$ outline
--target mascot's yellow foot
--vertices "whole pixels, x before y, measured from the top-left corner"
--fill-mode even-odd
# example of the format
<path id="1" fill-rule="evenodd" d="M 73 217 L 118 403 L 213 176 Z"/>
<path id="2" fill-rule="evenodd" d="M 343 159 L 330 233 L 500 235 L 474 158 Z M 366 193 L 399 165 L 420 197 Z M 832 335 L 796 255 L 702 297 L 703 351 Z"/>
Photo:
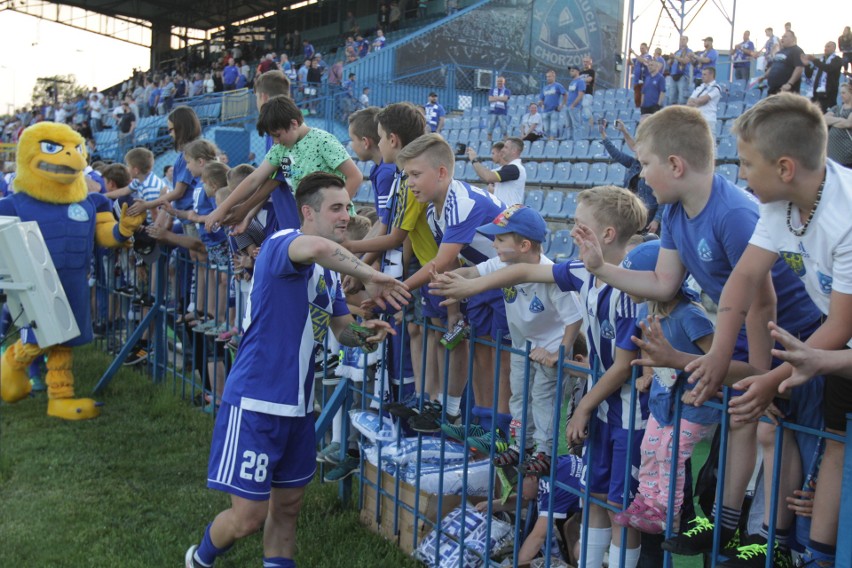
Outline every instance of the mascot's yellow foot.
<path id="1" fill-rule="evenodd" d="M 15 403 L 29 396 L 32 386 L 29 380 L 26 368 L 16 369 L 7 363 L 5 356 L 0 359 L 0 398 L 7 403 Z"/>
<path id="2" fill-rule="evenodd" d="M 100 404 L 92 399 L 84 398 L 79 399 L 71 398 L 65 398 L 61 399 L 50 399 L 48 402 L 48 408 L 47 415 L 66 420 L 83 420 L 96 418 L 100 415 Z"/>

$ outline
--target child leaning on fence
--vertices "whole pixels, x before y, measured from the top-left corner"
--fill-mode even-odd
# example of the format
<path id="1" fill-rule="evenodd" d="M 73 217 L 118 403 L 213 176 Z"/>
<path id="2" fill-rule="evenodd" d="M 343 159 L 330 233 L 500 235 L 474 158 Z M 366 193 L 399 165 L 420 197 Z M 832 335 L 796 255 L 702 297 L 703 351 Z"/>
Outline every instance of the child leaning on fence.
<path id="1" fill-rule="evenodd" d="M 503 288 L 503 297 L 513 349 L 524 351 L 529 340 L 532 347 L 529 358 L 529 375 L 525 372 L 527 364 L 525 355 L 512 354 L 510 377 L 511 395 L 509 402 L 512 418 L 521 422 L 526 427 L 525 456 L 521 457 L 520 432 L 511 447 L 495 456 L 494 464 L 501 467 L 516 466 L 523 461 L 521 470 L 536 475 L 549 475 L 554 429 L 553 425 L 560 345 L 565 346 L 565 356 L 570 355 L 572 345 L 581 328 L 582 318 L 575 293 L 564 294 L 555 284 L 529 283 Z M 461 268 L 439 277 L 441 281 L 459 277 L 476 278 L 517 263 L 552 266 L 553 262 L 542 254 L 541 244 L 546 234 L 546 223 L 537 211 L 521 205 L 512 205 L 495 218 L 493 222 L 480 226 L 477 232 L 494 237 L 493 245 L 498 255 L 473 267 Z M 573 376 L 565 389 L 569 393 L 573 391 Z M 525 383 L 528 379 L 528 399 L 524 399 Z"/>
<path id="2" fill-rule="evenodd" d="M 598 280 L 578 260 L 555 265 L 515 264 L 482 277 L 468 280 L 456 278 L 438 286 L 439 294 L 459 299 L 490 289 L 504 288 L 526 282 L 556 283 L 563 292 L 579 292 L 587 338 L 590 344 L 590 360 L 596 362 L 603 374 L 596 381 L 590 377 L 589 390 L 577 406 L 566 430 L 569 445 L 586 440 L 585 464 L 589 471 L 588 486 L 593 496 L 616 506 L 621 505 L 626 490 L 631 497 L 639 484 L 633 473 L 625 477 L 626 465 L 634 473 L 640 462 L 639 448 L 648 414 L 647 395 L 632 397 L 630 384 L 631 362 L 638 353 L 630 338 L 636 333 L 636 306 L 628 295 Z M 619 263 L 624 259 L 629 238 L 644 227 L 647 211 L 639 199 L 626 189 L 603 185 L 578 194 L 578 205 L 575 216 L 577 223 L 588 227 L 603 244 L 604 254 L 608 262 Z M 587 544 L 586 567 L 600 567 L 608 547 L 611 561 L 619 558 L 625 547 L 625 567 L 636 567 L 640 555 L 639 532 L 627 530 L 627 542 L 622 542 L 621 531 L 611 530 L 613 513 L 593 503 L 588 511 L 590 530 Z"/>

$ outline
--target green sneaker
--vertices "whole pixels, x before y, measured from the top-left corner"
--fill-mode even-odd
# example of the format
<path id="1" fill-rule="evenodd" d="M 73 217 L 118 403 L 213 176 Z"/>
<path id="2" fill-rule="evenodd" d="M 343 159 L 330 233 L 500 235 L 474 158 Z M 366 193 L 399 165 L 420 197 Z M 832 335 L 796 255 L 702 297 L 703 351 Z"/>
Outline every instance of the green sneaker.
<path id="1" fill-rule="evenodd" d="M 467 446 L 474 451 L 483 455 L 488 455 L 493 444 L 495 454 L 502 453 L 508 449 L 509 445 L 502 432 L 498 429 L 493 440 L 490 430 L 481 436 L 475 437 L 469 437 L 466 441 Z"/>
<path id="2" fill-rule="evenodd" d="M 360 464 L 360 456 L 352 456 L 347 454 L 346 458 L 334 468 L 327 472 L 323 478 L 325 482 L 338 482 L 348 477 L 357 471 L 358 471 Z"/>
<path id="3" fill-rule="evenodd" d="M 718 565 L 719 567 L 733 568 L 761 568 L 766 566 L 768 547 L 766 543 L 761 544 L 753 544 L 739 547 L 733 554 L 732 558 Z M 772 561 L 771 565 L 775 568 L 793 568 L 793 563 L 791 553 L 787 550 L 783 550 L 775 543 Z"/>
<path id="4" fill-rule="evenodd" d="M 702 517 L 696 517 L 688 523 L 692 525 L 689 529 L 664 541 L 660 547 L 664 550 L 679 555 L 693 556 L 712 552 L 714 524 L 709 519 Z M 725 538 L 724 528 L 720 544 L 721 554 L 728 556 L 732 555 L 724 551 L 731 551 L 740 545 L 739 532 L 735 531 L 730 538 Z"/>
<path id="5" fill-rule="evenodd" d="M 464 441 L 466 437 L 465 434 L 466 426 L 459 424 L 451 424 L 445 423 L 441 425 L 441 431 L 449 438 L 460 441 Z M 471 424 L 467 429 L 467 438 L 473 438 L 485 435 L 487 431 L 478 424 Z"/>
<path id="6" fill-rule="evenodd" d="M 317 453 L 316 461 L 322 463 L 329 463 L 334 465 L 338 465 L 340 461 L 340 443 L 336 442 L 332 442 Z"/>

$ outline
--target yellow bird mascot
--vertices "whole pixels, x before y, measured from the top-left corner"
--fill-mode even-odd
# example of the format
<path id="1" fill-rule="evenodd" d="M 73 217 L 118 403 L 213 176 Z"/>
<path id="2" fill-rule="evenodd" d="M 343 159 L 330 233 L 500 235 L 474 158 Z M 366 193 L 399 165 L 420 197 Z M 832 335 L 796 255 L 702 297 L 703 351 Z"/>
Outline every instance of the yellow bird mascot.
<path id="1" fill-rule="evenodd" d="M 31 388 L 26 369 L 35 357 L 43 353 L 47 356 L 48 415 L 67 420 L 81 420 L 98 417 L 100 409 L 93 399 L 74 397 L 73 347 L 89 343 L 93 337 L 88 279 L 95 244 L 104 247 L 119 247 L 129 239 L 144 220 L 144 214 L 130 217 L 123 208 L 120 221 L 115 221 L 109 199 L 102 195 L 88 192 L 83 172 L 87 164 L 84 139 L 67 125 L 43 122 L 26 128 L 19 139 L 17 158 L 17 173 L 14 183 L 15 193 L 0 201 L 0 215 L 18 217 L 23 221 L 37 221 L 76 319 L 81 335 L 67 342 L 44 349 L 40 348 L 31 329 L 25 327 L 21 331 L 21 338 L 6 351 L 0 362 L 0 396 L 6 403 L 14 403 L 28 396 Z"/>

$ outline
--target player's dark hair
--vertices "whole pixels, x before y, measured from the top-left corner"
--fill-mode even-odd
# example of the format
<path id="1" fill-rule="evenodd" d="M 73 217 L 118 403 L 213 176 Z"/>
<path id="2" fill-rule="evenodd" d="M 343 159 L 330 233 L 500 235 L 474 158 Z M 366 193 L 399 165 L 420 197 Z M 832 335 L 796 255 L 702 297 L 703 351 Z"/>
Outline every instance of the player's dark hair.
<path id="1" fill-rule="evenodd" d="M 304 118 L 301 111 L 291 99 L 283 95 L 278 95 L 270 98 L 267 102 L 262 105 L 257 122 L 257 131 L 262 136 L 282 130 L 289 130 L 294 119 L 298 125 L 304 124 Z"/>

